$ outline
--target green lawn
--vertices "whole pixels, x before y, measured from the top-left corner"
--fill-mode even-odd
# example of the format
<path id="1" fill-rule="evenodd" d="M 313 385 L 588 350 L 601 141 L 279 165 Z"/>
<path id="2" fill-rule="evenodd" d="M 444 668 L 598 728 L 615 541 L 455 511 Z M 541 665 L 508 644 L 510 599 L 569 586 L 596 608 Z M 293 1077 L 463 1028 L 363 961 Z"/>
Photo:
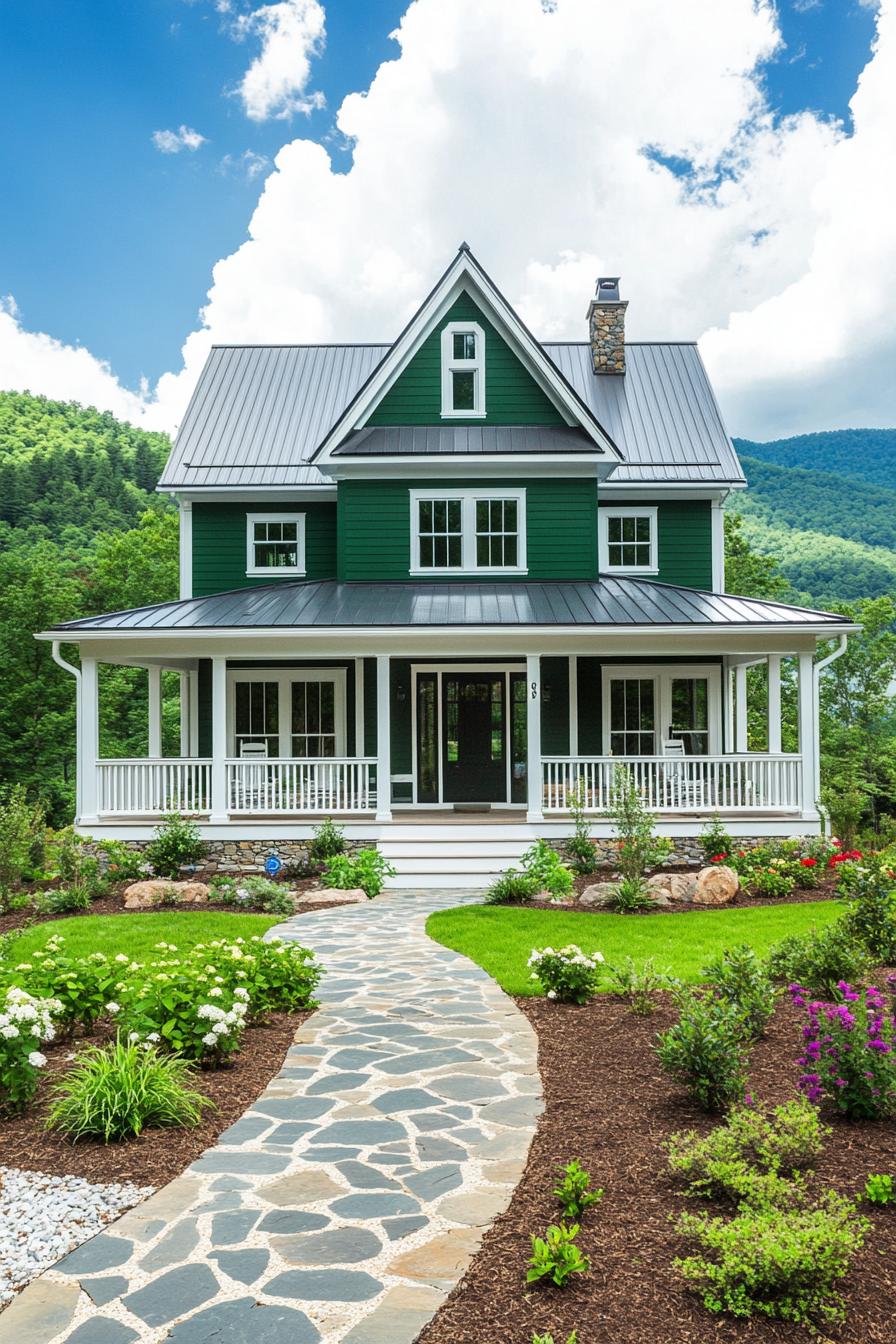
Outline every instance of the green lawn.
<path id="1" fill-rule="evenodd" d="M 198 943 L 218 938 L 233 940 L 241 936 L 245 938 L 262 934 L 281 920 L 272 916 L 213 912 L 187 912 L 111 916 L 89 915 L 42 923 L 26 931 L 11 943 L 7 956 L 14 964 L 24 961 L 51 936 L 58 934 L 64 937 L 66 952 L 71 955 L 85 955 L 96 950 L 113 955 L 121 952 L 138 961 L 151 960 L 153 947 L 160 941 L 173 942 L 181 951 Z"/>
<path id="2" fill-rule="evenodd" d="M 566 913 L 561 911 L 484 906 L 466 906 L 441 911 L 430 916 L 426 928 L 431 938 L 479 963 L 509 994 L 530 995 L 541 992 L 532 980 L 526 962 L 533 947 L 578 945 L 586 952 L 601 951 L 609 964 L 618 963 L 630 954 L 639 963 L 650 957 L 684 981 L 698 982 L 701 968 L 712 955 L 726 947 L 748 942 L 761 955 L 783 937 L 832 923 L 843 911 L 837 901 L 650 916 Z"/>

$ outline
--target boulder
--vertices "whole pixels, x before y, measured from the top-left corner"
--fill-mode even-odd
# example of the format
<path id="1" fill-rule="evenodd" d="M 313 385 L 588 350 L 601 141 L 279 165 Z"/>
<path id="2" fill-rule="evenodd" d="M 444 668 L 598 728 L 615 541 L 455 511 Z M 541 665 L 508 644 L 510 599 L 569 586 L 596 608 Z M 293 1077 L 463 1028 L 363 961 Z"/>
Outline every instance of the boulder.
<path id="1" fill-rule="evenodd" d="M 714 906 L 729 904 L 734 898 L 739 888 L 739 879 L 735 870 L 723 865 L 716 865 L 700 869 L 697 877 L 693 900 L 695 904 Z"/>
<path id="2" fill-rule="evenodd" d="M 210 889 L 205 883 L 164 879 L 152 879 L 131 884 L 124 891 L 124 909 L 147 909 L 170 903 L 208 904 Z"/>
<path id="3" fill-rule="evenodd" d="M 367 900 L 366 894 L 362 888 L 347 889 L 321 888 L 304 892 L 296 897 L 297 904 L 315 904 L 322 903 L 345 904 L 363 902 Z"/>
<path id="4" fill-rule="evenodd" d="M 667 893 L 673 902 L 693 902 L 697 883 L 697 874 L 670 873 L 668 877 Z"/>
<path id="5" fill-rule="evenodd" d="M 615 902 L 618 884 L 609 882 L 601 882 L 587 886 L 579 896 L 579 904 L 583 906 L 602 907 L 610 906 Z"/>

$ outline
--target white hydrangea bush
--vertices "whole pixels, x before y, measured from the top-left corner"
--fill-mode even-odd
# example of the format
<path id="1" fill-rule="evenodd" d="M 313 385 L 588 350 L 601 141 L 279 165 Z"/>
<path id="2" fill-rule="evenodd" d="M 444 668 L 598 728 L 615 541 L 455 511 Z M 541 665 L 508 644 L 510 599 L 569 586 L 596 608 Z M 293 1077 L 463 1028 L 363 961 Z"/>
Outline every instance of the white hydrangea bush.
<path id="1" fill-rule="evenodd" d="M 53 1019 L 62 1013 L 62 1005 L 58 1000 L 36 998 L 20 988 L 14 986 L 7 989 L 0 1004 L 0 1114 L 16 1114 L 24 1110 L 37 1088 L 40 1071 L 46 1064 L 46 1056 L 36 1047 L 53 1040 L 55 1033 Z"/>
<path id="2" fill-rule="evenodd" d="M 584 953 L 576 944 L 570 944 L 558 950 L 551 948 L 533 949 L 528 959 L 531 980 L 540 982 L 550 1000 L 554 1001 L 581 1004 L 587 1002 L 598 990 L 604 956 L 599 952 Z"/>

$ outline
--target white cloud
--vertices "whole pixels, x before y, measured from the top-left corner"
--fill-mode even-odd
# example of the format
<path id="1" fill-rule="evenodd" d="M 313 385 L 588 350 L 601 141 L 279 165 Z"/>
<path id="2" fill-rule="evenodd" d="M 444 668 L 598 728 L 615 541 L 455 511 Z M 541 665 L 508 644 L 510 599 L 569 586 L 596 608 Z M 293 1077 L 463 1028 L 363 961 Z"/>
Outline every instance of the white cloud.
<path id="1" fill-rule="evenodd" d="M 733 431 L 759 437 L 836 425 L 896 422 L 891 390 L 896 341 L 888 302 L 896 281 L 896 246 L 886 231 L 892 212 L 893 151 L 890 133 L 896 111 L 896 0 L 881 0 L 878 41 L 853 101 L 854 133 L 808 112 L 777 123 L 766 108 L 762 65 L 782 49 L 772 0 L 628 0 L 558 0 L 553 12 L 536 0 L 415 0 L 400 23 L 395 59 L 382 64 L 368 90 L 345 98 L 336 123 L 353 156 L 349 172 L 336 172 L 325 148 L 300 137 L 283 146 L 264 184 L 241 248 L 215 265 L 207 304 L 183 348 L 183 368 L 161 378 L 148 417 L 171 426 L 178 421 L 212 341 L 277 341 L 387 338 L 397 333 L 464 238 L 538 335 L 582 339 L 587 302 L 599 272 L 621 273 L 632 339 L 700 337 Z M 658 163 L 656 155 L 684 158 L 694 169 L 684 181 Z"/>
<path id="2" fill-rule="evenodd" d="M 235 19 L 232 32 L 236 38 L 258 37 L 261 41 L 261 51 L 248 68 L 238 87 L 246 115 L 257 122 L 272 118 L 287 119 L 297 112 L 308 113 L 324 103 L 321 93 L 307 93 L 312 58 L 322 51 L 325 34 L 325 12 L 318 0 L 279 0 Z"/>
<path id="3" fill-rule="evenodd" d="M 224 174 L 235 174 L 244 175 L 250 182 L 271 166 L 269 157 L 250 150 L 245 150 L 242 155 L 226 155 L 221 159 L 218 170 Z"/>
<path id="4" fill-rule="evenodd" d="M 195 130 L 185 125 L 181 125 L 177 131 L 167 130 L 156 130 L 152 136 L 152 142 L 159 151 L 166 154 L 177 154 L 183 150 L 196 151 L 206 142 L 206 138 Z"/>

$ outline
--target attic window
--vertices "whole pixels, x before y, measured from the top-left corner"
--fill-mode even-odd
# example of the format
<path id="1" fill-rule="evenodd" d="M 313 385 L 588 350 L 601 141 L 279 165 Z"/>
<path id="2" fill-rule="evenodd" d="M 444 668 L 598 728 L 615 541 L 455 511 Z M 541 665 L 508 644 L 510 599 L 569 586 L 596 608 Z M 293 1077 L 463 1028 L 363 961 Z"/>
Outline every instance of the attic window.
<path id="1" fill-rule="evenodd" d="M 302 575 L 305 571 L 305 514 L 291 513 L 248 513 L 247 518 L 247 575 L 262 575 L 273 576 Z"/>
<path id="2" fill-rule="evenodd" d="M 441 414 L 443 418 L 479 418 L 485 416 L 485 334 L 478 324 L 469 322 L 451 322 L 444 327 L 441 338 L 442 396 Z"/>

